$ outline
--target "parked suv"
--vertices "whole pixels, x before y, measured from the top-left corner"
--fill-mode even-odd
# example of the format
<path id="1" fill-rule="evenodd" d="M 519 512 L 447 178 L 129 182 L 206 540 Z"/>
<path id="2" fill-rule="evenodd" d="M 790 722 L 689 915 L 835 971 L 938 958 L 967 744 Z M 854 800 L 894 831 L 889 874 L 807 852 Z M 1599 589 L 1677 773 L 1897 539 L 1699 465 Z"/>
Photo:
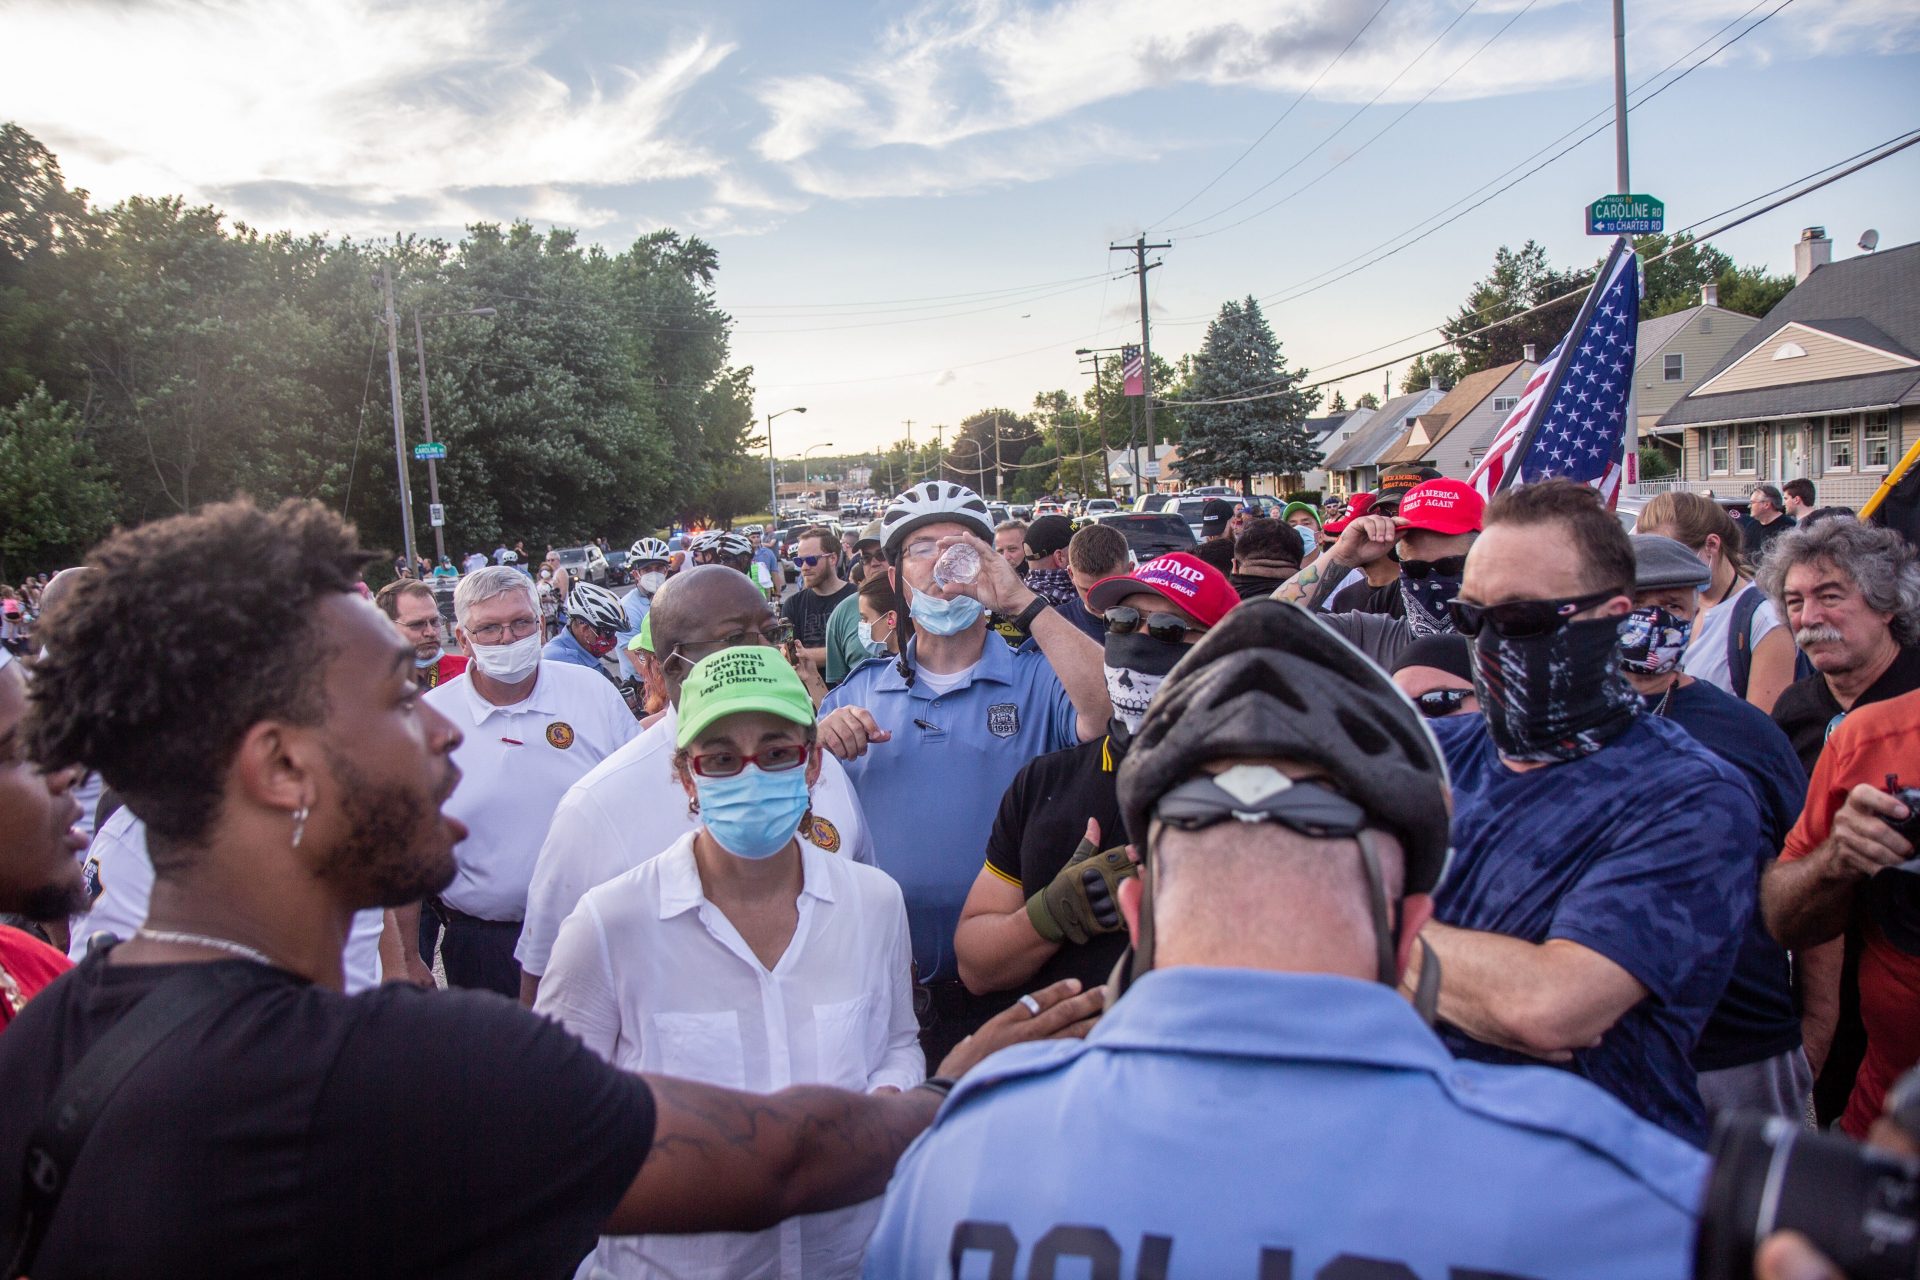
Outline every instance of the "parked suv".
<path id="1" fill-rule="evenodd" d="M 579 547 L 560 549 L 555 552 L 556 560 L 574 582 L 584 581 L 603 586 L 607 585 L 612 573 L 603 551 L 595 543 Z"/>
<path id="2" fill-rule="evenodd" d="M 1093 521 L 1116 528 L 1125 538 L 1137 562 L 1141 563 L 1168 552 L 1191 550 L 1198 540 L 1192 530 L 1179 515 L 1168 513 L 1115 511 L 1091 516 Z"/>

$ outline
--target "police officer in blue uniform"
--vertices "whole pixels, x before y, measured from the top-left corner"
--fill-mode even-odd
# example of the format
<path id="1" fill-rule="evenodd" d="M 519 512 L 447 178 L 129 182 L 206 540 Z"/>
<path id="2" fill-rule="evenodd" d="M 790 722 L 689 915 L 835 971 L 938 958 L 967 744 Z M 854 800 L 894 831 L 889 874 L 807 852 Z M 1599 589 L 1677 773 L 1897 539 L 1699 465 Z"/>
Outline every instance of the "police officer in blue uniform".
<path id="1" fill-rule="evenodd" d="M 882 516 L 882 541 L 890 575 L 909 608 L 914 636 L 898 659 L 874 659 L 855 669 L 820 705 L 820 741 L 846 764 L 873 832 L 876 863 L 901 885 L 907 907 L 917 976 L 922 1045 L 932 1063 L 1007 1003 L 1007 996 L 974 997 L 960 983 L 952 942 L 962 906 L 980 867 L 997 807 L 1009 784 L 1029 760 L 1104 735 L 1112 714 L 1100 647 L 1031 590 L 992 546 L 993 529 L 985 501 L 967 487 L 930 480 L 895 496 Z M 934 569 L 947 551 L 963 547 L 974 551 L 976 576 L 941 584 Z M 1012 619 L 1033 641 L 1015 648 L 988 638 L 988 610 Z"/>
<path id="2" fill-rule="evenodd" d="M 1447 862 L 1449 797 L 1445 765 L 1422 721 L 1377 668 L 1295 606 L 1257 599 L 1242 606 L 1191 650 L 1158 693 L 1118 777 L 1122 813 L 1143 867 L 1119 892 L 1136 946 L 1113 980 L 1121 994 L 1087 1039 L 1004 1050 L 967 1078 L 898 1168 L 866 1260 L 866 1276 L 1255 1278 L 1686 1277 L 1704 1158 L 1585 1080 L 1551 1069 L 1456 1062 L 1414 1006 L 1433 1007 L 1432 956 L 1413 1005 L 1396 990 Z"/>

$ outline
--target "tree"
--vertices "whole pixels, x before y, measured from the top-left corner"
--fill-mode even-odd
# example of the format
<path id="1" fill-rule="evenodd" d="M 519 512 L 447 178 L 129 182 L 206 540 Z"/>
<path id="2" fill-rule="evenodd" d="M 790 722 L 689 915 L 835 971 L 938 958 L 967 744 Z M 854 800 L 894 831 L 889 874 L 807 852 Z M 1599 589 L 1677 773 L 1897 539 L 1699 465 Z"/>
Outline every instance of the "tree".
<path id="1" fill-rule="evenodd" d="M 1375 393 L 1367 392 L 1358 397 L 1354 404 L 1355 409 L 1378 409 L 1381 403 Z"/>
<path id="2" fill-rule="evenodd" d="M 1404 375 L 1400 389 L 1403 395 L 1425 390 L 1434 382 L 1444 389 L 1450 389 L 1459 382 L 1462 372 L 1462 358 L 1453 352 L 1442 350 L 1417 357 Z"/>
<path id="3" fill-rule="evenodd" d="M 1176 467 L 1189 483 L 1234 478 L 1249 493 L 1254 475 L 1299 477 L 1322 461 L 1303 424 L 1320 402 L 1319 391 L 1299 389 L 1307 370 L 1290 370 L 1255 298 L 1249 297 L 1243 302 L 1228 301 L 1209 325 L 1201 350 L 1195 355 L 1183 399 L 1186 422 Z M 1205 403 L 1240 399 L 1240 403 Z"/>
<path id="4" fill-rule="evenodd" d="M 1475 332 L 1496 321 L 1514 317 L 1591 282 L 1592 273 L 1562 273 L 1550 267 L 1543 247 L 1529 239 L 1518 252 L 1503 245 L 1496 252 L 1493 272 L 1474 285 L 1463 308 L 1439 330 L 1461 357 L 1461 375 L 1521 360 L 1525 345 L 1534 344 L 1541 358 L 1566 334 L 1577 316 L 1582 299 L 1578 292 L 1544 309 L 1484 333 Z"/>
<path id="5" fill-rule="evenodd" d="M 1334 414 L 1347 413 L 1349 409 L 1342 392 L 1336 390 L 1332 400 L 1327 406 L 1328 414 Z"/>
<path id="6" fill-rule="evenodd" d="M 1646 286 L 1639 317 L 1643 320 L 1687 310 L 1702 304 L 1702 287 L 1710 283 L 1717 286 L 1720 307 L 1754 316 L 1763 316 L 1795 285 L 1791 275 L 1769 275 L 1763 267 L 1739 268 L 1727 254 L 1711 246 L 1697 244 L 1692 237 L 1684 234 L 1671 238 L 1661 234 L 1636 238 L 1634 247 L 1642 256 Z M 1670 256 L 1656 262 L 1648 260 L 1674 249 Z"/>
<path id="7" fill-rule="evenodd" d="M 42 385 L 0 413 L 0 575 L 9 581 L 20 573 L 53 570 L 75 562 L 87 546 L 109 529 L 114 515 L 112 490 L 82 432 L 78 417 L 68 405 L 56 402 Z"/>

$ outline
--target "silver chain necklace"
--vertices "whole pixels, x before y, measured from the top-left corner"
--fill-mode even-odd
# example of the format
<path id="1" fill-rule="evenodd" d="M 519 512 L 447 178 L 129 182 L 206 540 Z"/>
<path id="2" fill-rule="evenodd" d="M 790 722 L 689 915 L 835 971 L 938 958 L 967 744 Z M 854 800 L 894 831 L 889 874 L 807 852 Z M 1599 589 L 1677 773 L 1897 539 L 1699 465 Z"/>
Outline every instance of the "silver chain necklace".
<path id="1" fill-rule="evenodd" d="M 136 937 L 164 943 L 194 945 L 223 952 L 272 967 L 278 967 L 267 954 L 252 947 L 228 939 L 180 931 L 160 930 L 141 927 L 134 932 Z"/>

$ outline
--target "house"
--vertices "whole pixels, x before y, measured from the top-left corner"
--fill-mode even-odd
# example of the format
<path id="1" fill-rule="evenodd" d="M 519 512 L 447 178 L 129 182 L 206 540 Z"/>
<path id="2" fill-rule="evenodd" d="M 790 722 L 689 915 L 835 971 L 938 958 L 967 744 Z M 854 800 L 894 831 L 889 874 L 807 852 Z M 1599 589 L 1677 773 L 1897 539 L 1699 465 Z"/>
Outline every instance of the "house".
<path id="1" fill-rule="evenodd" d="M 1344 487 L 1344 478 L 1334 471 L 1334 458 L 1368 426 L 1378 412 L 1375 408 L 1362 407 L 1351 411 L 1340 424 L 1327 434 L 1317 446 L 1322 454 L 1322 467 L 1308 476 L 1307 487 L 1312 488 L 1317 477 L 1323 495 L 1339 494 L 1344 496 L 1348 492 Z"/>
<path id="2" fill-rule="evenodd" d="M 1470 469 L 1468 458 L 1471 446 L 1492 431 L 1497 430 L 1518 403 L 1536 364 L 1523 360 L 1468 374 L 1426 412 L 1417 417 L 1398 443 L 1380 459 L 1383 466 L 1429 465 L 1449 477 L 1465 479 Z"/>
<path id="3" fill-rule="evenodd" d="M 1135 449 L 1109 448 L 1106 452 L 1106 463 L 1111 492 L 1130 500 L 1144 493 L 1177 491 L 1181 486 L 1179 477 L 1172 465 L 1178 457 L 1178 447 L 1172 444 L 1138 445 Z M 1135 474 L 1136 457 L 1140 475 Z"/>
<path id="4" fill-rule="evenodd" d="M 1657 421 L 1685 395 L 1697 387 L 1742 338 L 1761 322 L 1757 318 L 1719 307 L 1717 284 L 1704 285 L 1700 306 L 1641 322 L 1638 328 L 1634 396 L 1639 444 L 1658 444 L 1678 463 L 1680 444 L 1678 433 L 1663 435 Z"/>
<path id="5" fill-rule="evenodd" d="M 1351 420 L 1340 428 L 1341 443 L 1328 456 L 1324 465 L 1329 475 L 1330 491 L 1344 496 L 1371 490 L 1377 481 L 1382 456 L 1402 441 L 1418 416 L 1429 411 L 1445 394 L 1437 385 L 1431 384 L 1425 390 L 1398 397 L 1380 406 L 1362 426 L 1354 428 Z"/>
<path id="6" fill-rule="evenodd" d="M 1659 430 L 1683 434 L 1682 478 L 1693 487 L 1734 494 L 1761 480 L 1778 483 L 1805 476 L 1816 484 L 1819 505 L 1862 506 L 1920 434 L 1920 242 L 1831 262 L 1831 242 L 1818 227 L 1806 229 L 1795 249 L 1797 285 L 1722 358 L 1704 379 L 1659 419 Z"/>
<path id="7" fill-rule="evenodd" d="M 1308 419 L 1304 424 L 1312 447 L 1322 455 L 1322 465 L 1306 473 L 1301 480 L 1302 490 L 1324 494 L 1329 478 L 1323 462 L 1339 442 L 1341 432 L 1346 424 L 1358 417 L 1368 416 L 1372 411 L 1364 410 L 1345 410 L 1320 417 Z M 1279 493 L 1276 487 L 1263 488 L 1256 482 L 1256 491 Z M 1265 478 L 1277 486 L 1277 478 Z"/>

